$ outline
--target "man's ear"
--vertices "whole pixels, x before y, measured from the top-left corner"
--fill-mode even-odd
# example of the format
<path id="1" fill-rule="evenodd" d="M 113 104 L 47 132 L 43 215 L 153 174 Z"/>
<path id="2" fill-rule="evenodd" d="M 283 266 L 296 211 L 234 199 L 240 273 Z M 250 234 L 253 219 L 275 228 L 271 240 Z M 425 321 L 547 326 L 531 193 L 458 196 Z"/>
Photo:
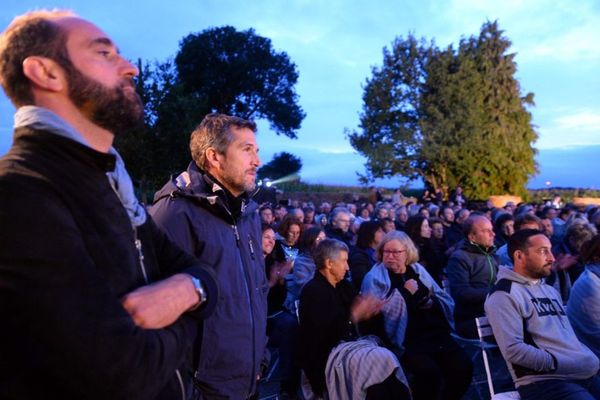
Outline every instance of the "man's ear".
<path id="1" fill-rule="evenodd" d="M 513 252 L 513 258 L 515 262 L 518 260 L 522 260 L 525 254 L 523 254 L 525 253 L 521 250 L 518 249 Z"/>
<path id="2" fill-rule="evenodd" d="M 221 156 L 214 148 L 210 147 L 205 151 L 206 160 L 208 169 L 209 168 L 216 169 L 218 169 L 221 163 Z"/>
<path id="3" fill-rule="evenodd" d="M 64 73 L 61 67 L 54 61 L 48 58 L 39 56 L 29 56 L 23 62 L 23 73 L 32 83 L 32 85 L 44 90 L 54 92 L 58 92 L 63 90 L 65 85 Z"/>

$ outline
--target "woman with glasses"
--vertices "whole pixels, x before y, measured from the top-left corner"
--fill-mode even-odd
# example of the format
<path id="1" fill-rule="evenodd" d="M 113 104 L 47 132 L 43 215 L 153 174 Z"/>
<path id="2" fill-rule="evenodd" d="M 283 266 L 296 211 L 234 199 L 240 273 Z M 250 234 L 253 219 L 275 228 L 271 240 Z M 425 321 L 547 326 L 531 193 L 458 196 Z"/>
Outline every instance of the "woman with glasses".
<path id="1" fill-rule="evenodd" d="M 460 399 L 469 387 L 471 381 L 473 367 L 470 359 L 452 337 L 454 304 L 452 298 L 442 290 L 422 265 L 417 262 L 419 258 L 418 251 L 411 239 L 404 232 L 394 231 L 384 236 L 377 250 L 378 262 L 365 277 L 362 287 L 363 294 L 371 294 L 386 301 L 378 320 L 373 321 L 373 328 L 379 335 L 399 356 L 403 368 L 414 376 L 411 383 L 414 400 Z"/>

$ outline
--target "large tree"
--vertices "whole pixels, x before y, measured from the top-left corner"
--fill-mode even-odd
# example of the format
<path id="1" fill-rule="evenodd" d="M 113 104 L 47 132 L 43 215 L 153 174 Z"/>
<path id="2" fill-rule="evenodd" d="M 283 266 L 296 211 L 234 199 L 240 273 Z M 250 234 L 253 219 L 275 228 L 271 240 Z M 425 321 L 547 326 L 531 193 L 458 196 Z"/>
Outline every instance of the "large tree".
<path id="1" fill-rule="evenodd" d="M 385 50 L 383 67 L 373 69 L 373 77 L 367 81 L 363 98 L 363 111 L 361 115 L 361 131 L 349 134 L 352 145 L 367 158 L 367 178 L 386 177 L 400 175 L 412 179 L 421 177 L 427 184 L 446 191 L 460 183 L 469 197 L 483 199 L 490 195 L 503 193 L 524 194 L 526 181 L 536 170 L 533 143 L 537 138 L 526 106 L 533 105 L 533 94 L 521 96 L 519 84 L 515 77 L 516 67 L 513 54 L 507 53 L 511 42 L 504 37 L 496 22 L 487 22 L 482 27 L 479 36 L 463 39 L 456 50 L 451 46 L 440 51 L 433 43 L 418 42 L 411 35 L 406 40 L 399 38 L 393 44 L 392 51 Z"/>
<path id="2" fill-rule="evenodd" d="M 205 100 L 210 110 L 235 115 L 248 119 L 265 119 L 269 121 L 273 130 L 280 134 L 295 138 L 305 114 L 297 103 L 298 97 L 294 90 L 298 77 L 297 69 L 285 52 L 275 52 L 269 39 L 258 35 L 251 29 L 241 32 L 230 26 L 207 29 L 199 34 L 190 34 L 181 41 L 180 50 L 175 59 L 179 79 L 185 93 Z"/>
<path id="3" fill-rule="evenodd" d="M 268 120 L 273 130 L 294 139 L 305 114 L 298 104 L 298 98 L 294 88 L 298 78 L 298 72 L 286 53 L 273 50 L 270 39 L 259 36 L 252 30 L 240 32 L 231 27 L 209 29 L 197 34 L 188 35 L 181 41 L 179 51 L 174 60 L 151 64 L 139 62 L 140 75 L 137 79 L 137 87 L 145 105 L 145 129 L 120 135 L 115 144 L 123 156 L 134 179 L 151 190 L 160 186 L 171 174 L 181 172 L 190 161 L 189 142 L 190 133 L 207 113 L 219 112 L 251 119 Z"/>
<path id="4" fill-rule="evenodd" d="M 261 179 L 268 178 L 271 180 L 275 180 L 298 173 L 302 167 L 302 162 L 300 158 L 288 152 L 282 152 L 274 155 L 271 161 L 259 168 L 258 173 L 258 177 Z"/>

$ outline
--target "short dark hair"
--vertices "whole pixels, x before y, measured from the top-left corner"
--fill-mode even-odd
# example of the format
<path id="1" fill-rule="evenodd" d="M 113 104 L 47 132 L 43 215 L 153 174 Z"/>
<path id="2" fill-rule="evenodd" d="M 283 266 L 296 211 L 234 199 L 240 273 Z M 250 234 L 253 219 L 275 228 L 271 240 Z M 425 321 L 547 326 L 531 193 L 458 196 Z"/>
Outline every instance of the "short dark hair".
<path id="1" fill-rule="evenodd" d="M 224 154 L 234 138 L 232 128 L 241 129 L 245 128 L 249 129 L 253 132 L 256 132 L 256 124 L 252 121 L 247 120 L 237 117 L 216 113 L 212 113 L 205 116 L 199 125 L 194 130 L 191 134 L 189 148 L 190 146 L 191 156 L 198 167 L 204 170 L 207 170 L 206 155 L 206 150 L 211 147 L 215 149 L 220 154 Z"/>
<path id="2" fill-rule="evenodd" d="M 508 249 L 508 254 L 512 262 L 514 263 L 514 252 L 518 250 L 525 251 L 529 246 L 529 239 L 534 236 L 539 235 L 543 235 L 545 236 L 541 230 L 531 229 L 523 229 L 515 232 L 508 240 L 507 251 Z"/>
<path id="3" fill-rule="evenodd" d="M 326 239 L 321 241 L 314 251 L 313 256 L 317 269 L 321 270 L 325 268 L 325 261 L 328 259 L 336 259 L 340 252 L 344 251 L 348 253 L 349 251 L 348 246 L 344 243 L 338 240 L 334 239 Z"/>
<path id="4" fill-rule="evenodd" d="M 23 69 L 23 63 L 26 58 L 33 56 L 38 56 L 52 59 L 64 68 L 72 66 L 66 46 L 67 32 L 53 20 L 63 17 L 75 17 L 71 11 L 50 11 L 42 10 L 25 14 L 15 18 L 0 37 L 0 82 L 6 94 L 16 107 L 34 104 L 33 94 L 30 81 L 25 75 Z"/>
<path id="5" fill-rule="evenodd" d="M 515 231 L 518 231 L 522 225 L 528 224 L 530 223 L 534 223 L 538 225 L 540 230 L 543 228 L 542 223 L 540 218 L 534 215 L 528 213 L 524 213 L 519 215 L 515 218 L 514 227 Z"/>
<path id="6" fill-rule="evenodd" d="M 514 221 L 514 218 L 512 214 L 504 212 L 504 213 L 498 215 L 494 223 L 494 227 L 498 232 L 502 227 L 503 225 L 509 221 Z M 526 214 L 529 215 L 531 214 Z"/>
<path id="7" fill-rule="evenodd" d="M 262 213 L 262 211 L 267 210 L 273 211 L 272 207 L 269 205 L 262 205 L 259 209 L 259 213 Z"/>
<path id="8" fill-rule="evenodd" d="M 273 230 L 275 232 L 274 228 L 269 224 L 263 223 L 261 223 L 261 233 L 263 233 L 267 230 Z"/>

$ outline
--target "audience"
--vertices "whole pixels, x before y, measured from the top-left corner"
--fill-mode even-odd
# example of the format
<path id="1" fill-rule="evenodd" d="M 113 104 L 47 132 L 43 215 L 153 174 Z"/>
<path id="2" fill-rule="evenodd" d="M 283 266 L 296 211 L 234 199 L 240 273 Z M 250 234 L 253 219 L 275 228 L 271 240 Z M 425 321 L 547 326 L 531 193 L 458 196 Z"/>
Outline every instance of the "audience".
<path id="1" fill-rule="evenodd" d="M 288 398 L 296 398 L 296 394 L 299 388 L 300 373 L 296 363 L 296 355 L 298 339 L 298 319 L 283 306 L 287 296 L 287 292 L 285 278 L 292 269 L 292 262 L 284 258 L 277 260 L 272 253 L 275 246 L 275 233 L 269 225 L 262 224 L 262 252 L 265 259 L 265 270 L 269 285 L 269 291 L 267 299 L 268 312 L 267 317 L 267 325 L 268 345 L 279 349 L 279 367 L 281 379 L 281 393 Z"/>
<path id="2" fill-rule="evenodd" d="M 356 290 L 344 277 L 348 269 L 348 248 L 343 242 L 333 239 L 325 239 L 315 249 L 314 258 L 318 270 L 313 279 L 305 285 L 300 296 L 300 334 L 299 357 L 301 367 L 306 375 L 313 393 L 321 398 L 326 392 L 331 399 L 341 398 L 335 393 L 346 388 L 354 389 L 353 398 L 379 399 L 409 399 L 407 387 L 402 382 L 406 380 L 396 356 L 388 350 L 379 347 L 369 339 L 358 341 L 357 323 L 372 317 L 380 312 L 383 301 L 371 296 L 358 296 Z M 344 379 L 337 374 L 344 371 L 349 373 L 348 379 Z M 355 360 L 357 364 L 347 364 Z"/>
<path id="3" fill-rule="evenodd" d="M 400 361 L 405 370 L 413 375 L 410 385 L 414 400 L 453 399 L 459 400 L 467 390 L 471 382 L 473 367 L 471 361 L 464 351 L 454 340 L 451 335 L 454 328 L 453 313 L 454 303 L 451 297 L 439 287 L 427 271 L 418 262 L 418 251 L 411 239 L 405 233 L 396 231 L 384 235 L 377 251 L 378 262 L 363 280 L 362 293 L 371 294 L 386 302 L 379 330 L 381 336 L 385 337 L 397 354 L 402 354 Z"/>
<path id="4" fill-rule="evenodd" d="M 579 277 L 572 288 L 568 302 L 567 314 L 575 332 L 580 341 L 590 348 L 600 358 L 600 235 L 596 235 L 582 246 L 581 253 L 582 260 L 585 265 L 585 270 Z"/>

